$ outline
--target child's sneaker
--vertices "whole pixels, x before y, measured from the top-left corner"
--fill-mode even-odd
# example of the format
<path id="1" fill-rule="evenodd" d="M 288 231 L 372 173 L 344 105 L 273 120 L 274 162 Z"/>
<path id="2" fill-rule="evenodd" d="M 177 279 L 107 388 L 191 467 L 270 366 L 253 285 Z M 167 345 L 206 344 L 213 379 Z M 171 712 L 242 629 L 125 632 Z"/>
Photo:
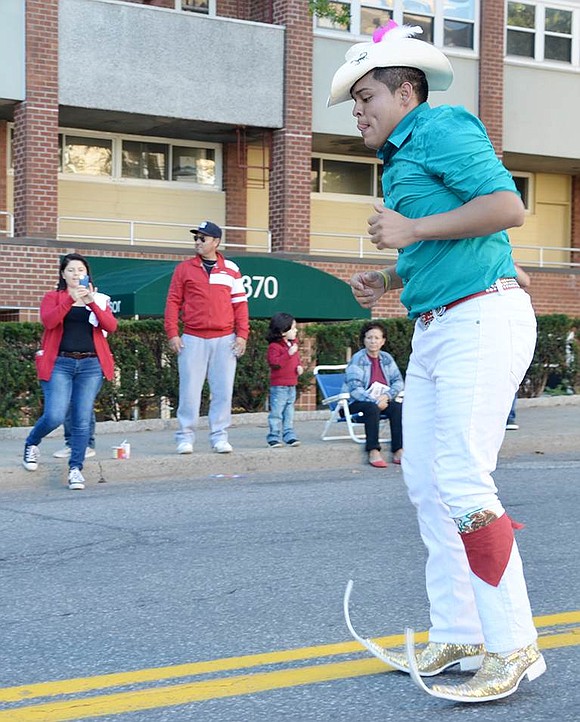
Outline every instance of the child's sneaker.
<path id="1" fill-rule="evenodd" d="M 269 442 L 268 440 L 268 445 L 272 448 L 277 448 L 282 447 L 282 443 L 280 441 L 270 440 Z"/>
<path id="2" fill-rule="evenodd" d="M 74 467 L 69 470 L 68 481 L 68 488 L 71 490 L 83 490 L 85 487 L 85 480 L 81 472 L 78 468 Z"/>
<path id="3" fill-rule="evenodd" d="M 33 471 L 37 470 L 38 466 L 38 460 L 40 455 L 38 446 L 34 445 L 30 445 L 26 444 L 24 448 L 23 460 L 22 462 L 25 469 L 29 471 Z"/>
<path id="4" fill-rule="evenodd" d="M 300 446 L 301 442 L 297 439 L 294 438 L 289 440 L 286 443 L 287 445 L 292 447 L 296 447 Z"/>

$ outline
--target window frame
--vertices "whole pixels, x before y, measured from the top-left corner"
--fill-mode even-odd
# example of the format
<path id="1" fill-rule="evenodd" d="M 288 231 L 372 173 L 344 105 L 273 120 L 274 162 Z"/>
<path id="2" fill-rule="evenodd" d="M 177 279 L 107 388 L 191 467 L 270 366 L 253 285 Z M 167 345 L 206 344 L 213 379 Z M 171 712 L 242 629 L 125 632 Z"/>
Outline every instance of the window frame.
<path id="1" fill-rule="evenodd" d="M 72 128 L 58 128 L 59 136 L 73 135 L 79 137 L 112 140 L 112 163 L 110 176 L 99 176 L 84 174 L 76 174 L 66 173 L 59 170 L 58 175 L 59 180 L 72 180 L 82 182 L 113 183 L 138 186 L 187 189 L 196 191 L 223 192 L 223 152 L 222 145 L 217 143 L 194 141 L 173 138 L 142 136 L 100 132 L 93 132 Z M 164 180 L 126 177 L 122 175 L 122 147 L 123 141 L 132 141 L 168 145 L 168 179 Z M 214 185 L 198 183 L 192 180 L 172 180 L 173 147 L 210 149 L 214 151 L 215 173 L 215 181 Z"/>
<path id="2" fill-rule="evenodd" d="M 435 6 L 435 15 L 428 15 L 424 17 L 433 17 L 434 26 L 433 35 L 433 44 L 437 47 L 452 55 L 466 55 L 470 57 L 477 55 L 479 50 L 480 6 L 482 0 L 474 0 L 474 14 L 473 21 L 467 20 L 473 24 L 473 47 L 449 46 L 444 46 L 444 22 L 446 18 L 453 19 L 458 19 L 444 12 L 444 0 L 434 0 Z M 360 34 L 361 7 L 375 7 L 380 8 L 380 0 L 336 0 L 342 4 L 351 5 L 351 15 L 350 30 L 322 28 L 317 25 L 317 16 L 313 15 L 313 32 L 317 35 L 338 38 L 352 38 L 354 42 L 369 41 L 372 36 Z M 404 24 L 404 0 L 392 0 L 393 20 L 400 25 Z M 382 8 L 386 11 L 391 8 Z"/>
<path id="3" fill-rule="evenodd" d="M 175 10 L 183 13 L 197 15 L 195 16 L 215 17 L 217 14 L 217 0 L 208 0 L 208 12 L 206 13 L 194 10 L 184 9 L 182 5 L 182 0 L 175 0 Z"/>
<path id="4" fill-rule="evenodd" d="M 378 199 L 382 200 L 382 195 L 364 195 L 352 193 L 326 192 L 322 190 L 322 181 L 324 160 L 350 163 L 355 164 L 362 164 L 373 167 L 372 185 L 376 192 L 379 186 L 378 175 L 382 163 L 379 159 L 369 158 L 362 158 L 358 156 L 340 155 L 324 153 L 311 153 L 311 163 L 316 158 L 319 162 L 319 167 L 318 190 L 310 192 L 311 197 L 322 200 L 329 200 L 341 202 L 361 202 L 368 203 Z"/>
<path id="5" fill-rule="evenodd" d="M 540 63 L 544 66 L 552 67 L 561 70 L 571 69 L 576 71 L 580 69 L 580 7 L 565 0 L 512 0 L 525 5 L 535 7 L 535 22 L 533 30 L 508 25 L 508 6 L 511 0 L 505 3 L 505 57 L 510 63 L 527 65 Z M 509 30 L 534 33 L 534 49 L 533 56 L 528 56 L 508 54 L 507 47 L 507 35 Z M 545 58 L 545 36 L 567 38 L 571 39 L 570 61 Z M 569 35 L 546 30 L 546 9 L 562 10 L 571 13 L 571 31 Z"/>
<path id="6" fill-rule="evenodd" d="M 530 172 L 518 171 L 509 171 L 513 179 L 520 178 L 526 179 L 527 183 L 527 188 L 526 199 L 521 198 L 524 203 L 525 211 L 526 214 L 535 214 L 535 174 Z"/>

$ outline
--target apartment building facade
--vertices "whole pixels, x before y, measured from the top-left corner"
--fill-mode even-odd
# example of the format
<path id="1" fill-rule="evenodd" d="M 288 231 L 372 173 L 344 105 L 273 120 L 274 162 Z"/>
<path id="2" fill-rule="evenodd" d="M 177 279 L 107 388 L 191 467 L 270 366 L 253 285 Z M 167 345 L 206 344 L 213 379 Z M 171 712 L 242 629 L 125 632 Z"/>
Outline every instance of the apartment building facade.
<path id="1" fill-rule="evenodd" d="M 481 0 L 345 0 L 332 5 L 345 13 L 342 23 L 311 15 L 307 0 L 2 0 L 0 15 L 0 320 L 36 320 L 41 296 L 55 285 L 58 256 L 74 249 L 88 256 L 102 274 L 125 267 L 128 293 L 141 263 L 152 285 L 157 270 L 192 253 L 188 229 L 207 217 L 225 227 L 225 253 L 238 259 L 256 301 L 259 278 L 263 316 L 294 303 L 278 291 L 285 279 L 303 267 L 346 281 L 355 270 L 381 265 L 391 255 L 375 251 L 366 235 L 366 220 L 380 194 L 380 165 L 359 139 L 348 103 L 329 109 L 325 105 L 331 78 L 351 43 L 366 39 L 389 18 L 423 27 L 423 38 L 444 49 L 455 70 L 455 82 L 448 93 L 432 93 L 431 104 L 461 104 L 481 117 L 499 154 L 514 176 L 527 208 L 525 226 L 510 233 L 516 258 L 532 273 L 532 298 L 538 313 L 560 312 L 580 316 L 580 244 L 580 135 L 576 130 L 580 107 L 580 5 L 576 2 Z M 310 311 L 296 314 L 303 318 L 332 318 L 319 301 L 323 294 L 315 276 L 298 274 L 291 282 Z M 373 311 L 377 315 L 405 315 L 395 294 Z M 336 318 L 353 313 L 345 307 Z"/>

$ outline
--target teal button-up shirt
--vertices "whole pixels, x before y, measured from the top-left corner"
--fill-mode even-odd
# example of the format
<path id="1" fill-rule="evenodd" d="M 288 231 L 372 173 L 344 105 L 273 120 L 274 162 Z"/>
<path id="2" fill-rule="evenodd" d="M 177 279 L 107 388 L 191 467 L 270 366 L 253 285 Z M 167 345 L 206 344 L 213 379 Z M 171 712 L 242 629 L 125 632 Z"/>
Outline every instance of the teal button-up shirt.
<path id="1" fill-rule="evenodd" d="M 422 103 L 402 119 L 377 154 L 384 163 L 382 179 L 385 206 L 409 218 L 418 218 L 450 211 L 477 197 L 499 191 L 517 192 L 512 177 L 496 156 L 482 123 L 462 107 L 442 106 L 433 109 L 426 103 Z M 408 310 L 410 319 L 420 314 L 490 287 L 499 277 L 516 277 L 509 240 L 506 231 L 486 236 L 454 240 L 421 241 L 399 251 L 396 269 L 404 284 L 401 300 Z"/>

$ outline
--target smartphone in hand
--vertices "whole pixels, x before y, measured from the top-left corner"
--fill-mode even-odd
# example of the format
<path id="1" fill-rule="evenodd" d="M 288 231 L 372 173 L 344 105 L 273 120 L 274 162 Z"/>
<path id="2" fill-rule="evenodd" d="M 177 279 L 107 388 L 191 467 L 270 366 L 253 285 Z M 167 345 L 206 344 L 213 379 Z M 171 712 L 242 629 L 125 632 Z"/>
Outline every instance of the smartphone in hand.
<path id="1" fill-rule="evenodd" d="M 79 279 L 79 284 L 87 288 L 89 287 L 90 280 L 88 275 L 85 275 Z"/>

